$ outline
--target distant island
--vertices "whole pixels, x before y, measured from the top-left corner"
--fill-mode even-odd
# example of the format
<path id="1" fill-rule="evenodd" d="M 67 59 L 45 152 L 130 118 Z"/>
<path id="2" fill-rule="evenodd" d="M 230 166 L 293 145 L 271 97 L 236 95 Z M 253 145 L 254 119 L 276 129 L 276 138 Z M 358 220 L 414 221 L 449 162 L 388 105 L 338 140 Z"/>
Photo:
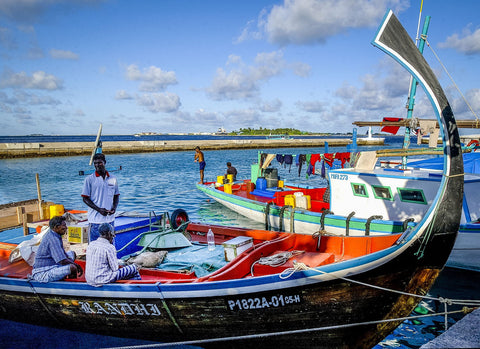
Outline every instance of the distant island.
<path id="1" fill-rule="evenodd" d="M 246 128 L 242 128 L 238 131 L 233 131 L 229 132 L 229 135 L 246 135 L 250 136 L 255 135 L 266 135 L 264 136 L 273 135 L 315 135 L 319 133 L 301 131 L 297 129 L 289 128 L 277 128 L 273 129 L 265 128 L 260 127 L 259 129 Z"/>

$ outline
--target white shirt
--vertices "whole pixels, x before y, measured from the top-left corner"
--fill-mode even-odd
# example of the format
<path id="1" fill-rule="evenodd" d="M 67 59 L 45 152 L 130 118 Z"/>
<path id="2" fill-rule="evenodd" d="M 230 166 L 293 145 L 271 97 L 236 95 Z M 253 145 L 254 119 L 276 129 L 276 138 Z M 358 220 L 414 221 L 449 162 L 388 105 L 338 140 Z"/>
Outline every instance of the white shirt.
<path id="1" fill-rule="evenodd" d="M 113 197 L 120 194 L 116 177 L 107 172 L 105 178 L 105 179 L 95 171 L 94 173 L 86 177 L 81 195 L 84 197 L 89 197 L 96 206 L 110 210 L 113 205 Z M 97 211 L 89 207 L 88 210 L 87 216 L 89 223 L 94 223 L 98 224 L 105 223 L 110 223 L 114 221 L 114 215 L 110 215 L 104 216 Z"/>

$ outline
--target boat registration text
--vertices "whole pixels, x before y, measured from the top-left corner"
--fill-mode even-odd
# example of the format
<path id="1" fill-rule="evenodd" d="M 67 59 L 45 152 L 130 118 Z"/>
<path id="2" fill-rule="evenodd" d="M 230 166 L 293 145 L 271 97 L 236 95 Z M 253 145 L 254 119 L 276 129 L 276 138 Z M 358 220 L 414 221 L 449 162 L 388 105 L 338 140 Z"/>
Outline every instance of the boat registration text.
<path id="1" fill-rule="evenodd" d="M 227 306 L 229 310 L 246 310 L 283 307 L 290 304 L 300 303 L 301 301 L 300 295 L 280 295 L 282 294 L 269 297 L 242 298 L 240 298 L 227 300 Z"/>

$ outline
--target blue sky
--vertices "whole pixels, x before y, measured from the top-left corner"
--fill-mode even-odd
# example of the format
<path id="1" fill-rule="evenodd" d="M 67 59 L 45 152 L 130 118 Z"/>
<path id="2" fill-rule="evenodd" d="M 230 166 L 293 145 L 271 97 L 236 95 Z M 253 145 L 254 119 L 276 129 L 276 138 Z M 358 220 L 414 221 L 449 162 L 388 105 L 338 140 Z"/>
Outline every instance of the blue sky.
<path id="1" fill-rule="evenodd" d="M 215 132 L 220 126 L 230 131 L 242 128 L 266 128 L 289 127 L 311 132 L 350 132 L 355 120 L 380 120 L 386 116 L 406 117 L 405 106 L 410 77 L 390 59 L 370 44 L 387 9 L 391 8 L 414 39 L 416 34 L 421 0 L 245 0 L 239 1 L 217 0 L 202 1 L 186 0 L 0 0 L 0 135 L 51 134 L 95 134 L 101 122 L 104 134 L 131 134 L 139 132 Z M 471 119 L 475 117 L 436 58 L 435 52 L 476 114 L 480 115 L 480 0 L 424 0 L 421 25 L 426 15 L 431 16 L 427 47 L 424 54 L 437 74 L 458 119 Z M 433 118 L 432 108 L 420 91 L 416 99 L 415 117 Z"/>

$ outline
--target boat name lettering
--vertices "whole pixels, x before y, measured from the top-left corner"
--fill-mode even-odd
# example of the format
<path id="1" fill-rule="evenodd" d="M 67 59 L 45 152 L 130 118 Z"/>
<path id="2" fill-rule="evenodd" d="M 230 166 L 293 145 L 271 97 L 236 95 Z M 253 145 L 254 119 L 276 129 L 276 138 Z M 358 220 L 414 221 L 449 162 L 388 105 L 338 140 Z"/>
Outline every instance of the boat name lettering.
<path id="1" fill-rule="evenodd" d="M 119 315 L 126 316 L 130 315 L 141 316 L 160 316 L 161 313 L 156 304 L 130 303 L 110 303 L 106 302 L 101 304 L 97 302 L 79 302 L 79 305 L 82 312 L 90 314 L 98 314 Z"/>
<path id="2" fill-rule="evenodd" d="M 331 179 L 344 180 L 348 180 L 348 175 L 344 174 L 331 174 Z"/>
<path id="3" fill-rule="evenodd" d="M 240 310 L 261 309 L 273 307 L 273 308 L 286 306 L 287 305 L 301 302 L 300 295 L 296 294 L 297 295 L 277 295 L 269 297 L 244 298 L 232 299 L 227 301 L 229 311 L 230 310 Z"/>

